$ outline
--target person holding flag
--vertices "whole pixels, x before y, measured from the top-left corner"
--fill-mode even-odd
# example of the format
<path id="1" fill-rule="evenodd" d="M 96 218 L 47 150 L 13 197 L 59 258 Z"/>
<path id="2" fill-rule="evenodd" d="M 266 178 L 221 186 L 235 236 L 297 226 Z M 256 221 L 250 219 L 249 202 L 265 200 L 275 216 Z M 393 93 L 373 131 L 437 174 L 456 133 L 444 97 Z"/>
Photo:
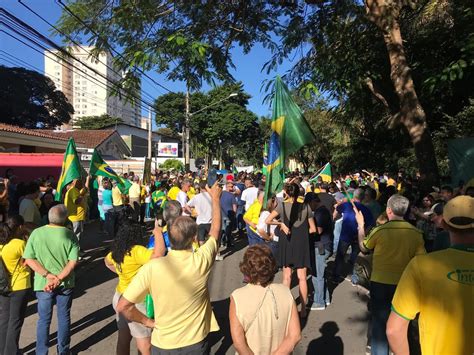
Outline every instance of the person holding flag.
<path id="1" fill-rule="evenodd" d="M 306 317 L 306 306 L 308 293 L 307 284 L 307 269 L 311 264 L 308 237 L 308 233 L 314 233 L 316 229 L 309 206 L 301 204 L 298 200 L 300 190 L 298 185 L 294 184 L 286 186 L 286 192 L 290 199 L 287 203 L 281 203 L 266 219 L 265 224 L 278 225 L 275 234 L 279 234 L 279 245 L 277 259 L 279 266 L 283 268 L 283 283 L 290 288 L 292 270 L 296 269 L 298 275 L 301 306 L 300 317 Z M 289 155 L 293 154 L 307 144 L 315 142 L 316 138 L 300 109 L 293 100 L 289 91 L 278 75 L 275 81 L 275 90 L 273 98 L 273 110 L 271 127 L 272 131 L 269 148 L 265 190 L 265 204 L 272 193 L 277 193 L 282 190 L 285 177 L 284 172 L 285 162 Z"/>
<path id="2" fill-rule="evenodd" d="M 59 179 L 56 191 L 55 200 L 59 202 L 62 200 L 64 190 L 73 180 L 77 179 L 81 179 L 82 175 L 81 173 L 82 169 L 79 158 L 77 152 L 75 142 L 73 138 L 70 138 L 66 149 L 62 166 L 61 174 Z"/>

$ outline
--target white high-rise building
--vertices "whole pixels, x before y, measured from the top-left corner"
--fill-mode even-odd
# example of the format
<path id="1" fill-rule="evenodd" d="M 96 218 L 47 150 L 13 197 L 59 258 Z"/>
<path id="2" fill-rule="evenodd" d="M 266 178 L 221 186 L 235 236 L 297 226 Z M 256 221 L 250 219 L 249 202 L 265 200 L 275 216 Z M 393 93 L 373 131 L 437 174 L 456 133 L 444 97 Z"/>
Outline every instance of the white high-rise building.
<path id="1" fill-rule="evenodd" d="M 71 47 L 71 53 L 78 61 L 68 58 L 69 64 L 47 51 L 45 51 L 45 75 L 49 77 L 55 84 L 58 89 L 62 91 L 73 106 L 75 111 L 70 124 L 71 127 L 78 118 L 86 116 L 98 116 L 104 114 L 121 118 L 124 123 L 140 127 L 141 110 L 139 105 L 135 106 L 123 99 L 122 100 L 117 96 L 112 95 L 113 82 L 119 81 L 122 75 L 120 71 L 113 69 L 112 56 L 107 53 L 102 53 L 97 60 L 90 57 L 90 52 L 94 47 Z"/>

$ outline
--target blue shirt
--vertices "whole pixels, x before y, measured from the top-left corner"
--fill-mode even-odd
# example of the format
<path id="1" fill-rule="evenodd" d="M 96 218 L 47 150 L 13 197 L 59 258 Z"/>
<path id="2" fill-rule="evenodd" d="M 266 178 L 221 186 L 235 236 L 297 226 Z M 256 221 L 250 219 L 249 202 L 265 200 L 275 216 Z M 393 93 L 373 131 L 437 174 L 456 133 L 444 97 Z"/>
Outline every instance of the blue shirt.
<path id="1" fill-rule="evenodd" d="M 112 190 L 110 189 L 104 189 L 102 193 L 102 204 L 104 205 L 108 205 L 112 206 L 113 205 L 112 194 Z"/>
<path id="2" fill-rule="evenodd" d="M 342 224 L 340 235 L 340 240 L 347 242 L 352 242 L 358 238 L 358 227 L 352 205 L 350 202 L 345 202 L 337 207 L 338 213 L 343 215 L 343 219 Z M 367 229 L 369 229 L 375 225 L 375 222 L 371 212 L 368 208 L 359 202 L 355 202 L 356 207 L 361 211 L 364 217 L 365 227 Z"/>
<path id="3" fill-rule="evenodd" d="M 229 212 L 233 212 L 233 206 L 237 204 L 235 196 L 232 193 L 227 191 L 223 191 L 221 195 L 220 202 L 221 209 L 224 216 L 228 217 L 229 216 Z"/>

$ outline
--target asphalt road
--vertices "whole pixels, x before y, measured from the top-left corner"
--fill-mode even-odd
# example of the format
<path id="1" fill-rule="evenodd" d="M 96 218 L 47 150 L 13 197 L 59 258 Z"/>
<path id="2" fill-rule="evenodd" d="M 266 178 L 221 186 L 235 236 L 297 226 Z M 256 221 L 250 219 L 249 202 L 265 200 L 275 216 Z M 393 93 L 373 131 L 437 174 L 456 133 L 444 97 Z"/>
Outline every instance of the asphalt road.
<path id="1" fill-rule="evenodd" d="M 77 282 L 71 314 L 71 354 L 114 354 L 117 336 L 114 312 L 111 303 L 117 280 L 114 274 L 105 268 L 103 260 L 108 245 L 96 224 L 88 224 L 86 228 L 86 234 L 82 242 L 88 254 L 77 270 Z M 295 350 L 294 354 L 331 355 L 354 354 L 365 354 L 367 334 L 367 297 L 364 289 L 352 286 L 350 282 L 345 281 L 335 287 L 332 296 L 332 304 L 323 311 L 312 311 L 303 325 L 302 339 Z M 209 283 L 212 305 L 221 330 L 211 334 L 212 354 L 235 354 L 229 331 L 228 320 L 229 294 L 235 289 L 243 286 L 242 277 L 238 266 L 245 250 L 245 243 L 241 240 L 233 251 L 223 251 L 224 261 L 216 262 Z M 32 300 L 28 306 L 27 314 L 21 335 L 20 344 L 25 354 L 34 354 L 37 322 L 36 301 Z M 57 322 L 54 314 L 51 329 L 50 353 L 55 355 Z M 296 300 L 298 292 L 297 283 L 293 281 L 292 291 Z M 281 272 L 276 277 L 275 282 L 281 282 Z"/>

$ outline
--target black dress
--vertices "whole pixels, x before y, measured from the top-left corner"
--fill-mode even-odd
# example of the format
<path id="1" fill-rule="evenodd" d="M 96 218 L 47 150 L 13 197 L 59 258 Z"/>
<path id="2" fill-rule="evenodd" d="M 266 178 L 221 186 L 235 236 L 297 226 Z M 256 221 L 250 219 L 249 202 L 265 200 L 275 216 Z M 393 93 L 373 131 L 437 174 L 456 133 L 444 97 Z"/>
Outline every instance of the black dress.
<path id="1" fill-rule="evenodd" d="M 310 209 L 308 205 L 299 203 L 297 202 L 298 207 L 297 219 L 290 224 L 290 213 L 293 203 L 288 202 L 284 202 L 277 207 L 281 220 L 286 226 L 290 227 L 290 235 L 285 235 L 278 226 L 274 233 L 279 237 L 278 244 L 278 249 L 277 262 L 279 267 L 304 268 L 302 267 L 311 268 L 311 263 L 309 241 L 309 225 L 308 220 L 310 217 Z"/>

